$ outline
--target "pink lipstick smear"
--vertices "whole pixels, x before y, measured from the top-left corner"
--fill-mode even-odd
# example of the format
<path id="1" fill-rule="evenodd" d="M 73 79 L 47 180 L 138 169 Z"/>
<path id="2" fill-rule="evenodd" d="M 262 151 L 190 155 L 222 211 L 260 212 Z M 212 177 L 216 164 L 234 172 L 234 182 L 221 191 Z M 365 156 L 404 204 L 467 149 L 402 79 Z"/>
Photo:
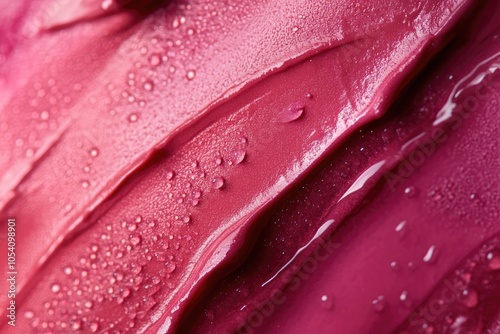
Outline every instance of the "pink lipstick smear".
<path id="1" fill-rule="evenodd" d="M 8 219 L 16 220 L 15 297 L 8 297 L 9 281 L 2 280 L 0 333 L 443 333 L 500 333 L 500 268 L 499 179 L 500 10 L 496 1 L 436 0 L 351 3 L 347 1 L 202 2 L 187 1 L 87 1 L 42 0 L 6 3 L 0 22 L 0 170 L 1 268 L 8 279 Z M 14 319 L 9 306 L 15 301 Z"/>

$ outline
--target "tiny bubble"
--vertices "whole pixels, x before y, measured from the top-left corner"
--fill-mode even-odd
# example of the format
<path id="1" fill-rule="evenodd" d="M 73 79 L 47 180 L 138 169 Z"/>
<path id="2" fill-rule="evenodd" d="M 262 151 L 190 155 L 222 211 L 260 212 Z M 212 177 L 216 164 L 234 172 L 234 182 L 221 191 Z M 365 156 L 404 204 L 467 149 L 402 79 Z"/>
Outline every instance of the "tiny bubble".
<path id="1" fill-rule="evenodd" d="M 379 313 L 384 311 L 386 303 L 385 298 L 384 296 L 379 296 L 371 302 L 375 311 Z"/>
<path id="2" fill-rule="evenodd" d="M 404 192 L 405 194 L 408 198 L 412 198 L 416 197 L 417 193 L 416 189 L 414 187 L 410 186 L 410 187 L 405 188 Z"/>
<path id="3" fill-rule="evenodd" d="M 143 84 L 143 88 L 147 91 L 152 91 L 153 89 L 153 83 L 151 81 L 147 81 Z"/>
<path id="4" fill-rule="evenodd" d="M 99 153 L 99 150 L 98 149 L 94 147 L 95 148 L 92 148 L 89 152 L 90 156 L 95 157 L 97 157 Z"/>
<path id="5" fill-rule="evenodd" d="M 196 74 L 194 70 L 188 70 L 186 74 L 187 79 L 189 80 L 193 80 Z"/>
<path id="6" fill-rule="evenodd" d="M 138 115 L 135 113 L 133 113 L 129 115 L 128 120 L 132 123 L 136 122 L 138 119 Z"/>
<path id="7" fill-rule="evenodd" d="M 161 64 L 162 59 L 161 59 L 160 55 L 156 54 L 152 54 L 149 60 L 149 61 L 152 66 L 157 66 Z"/>

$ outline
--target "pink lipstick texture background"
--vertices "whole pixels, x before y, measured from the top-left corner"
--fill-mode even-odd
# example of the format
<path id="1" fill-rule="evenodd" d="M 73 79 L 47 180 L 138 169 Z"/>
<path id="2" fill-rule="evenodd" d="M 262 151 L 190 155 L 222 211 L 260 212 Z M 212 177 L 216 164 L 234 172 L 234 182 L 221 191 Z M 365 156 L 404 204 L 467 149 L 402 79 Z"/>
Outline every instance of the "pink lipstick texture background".
<path id="1" fill-rule="evenodd" d="M 112 2 L 54 0 L 7 3 L 1 17 L 0 88 L 0 216 L 17 220 L 17 326 L 7 324 L 7 294 L 0 294 L 2 333 L 350 333 L 500 333 L 499 155 L 498 129 L 500 46 L 498 1 L 400 1 L 351 3 L 346 1 Z M 1 224 L 2 248 L 6 249 L 7 224 Z M 0 263 L 6 269 L 6 254 Z"/>

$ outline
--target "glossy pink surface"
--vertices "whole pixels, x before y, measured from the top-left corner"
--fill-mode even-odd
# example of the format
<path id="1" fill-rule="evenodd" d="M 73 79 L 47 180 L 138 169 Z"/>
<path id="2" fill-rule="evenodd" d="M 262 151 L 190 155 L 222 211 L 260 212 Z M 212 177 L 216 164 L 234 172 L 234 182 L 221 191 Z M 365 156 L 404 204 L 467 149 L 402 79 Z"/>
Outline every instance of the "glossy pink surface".
<path id="1" fill-rule="evenodd" d="M 365 2 L 356 6 L 344 1 L 203 3 L 180 2 L 115 5 L 104 11 L 98 2 L 35 1 L 8 5 L 3 23 L 0 93 L 2 154 L 0 158 L 2 220 L 14 216 L 18 222 L 18 322 L 14 332 L 178 332 L 391 333 L 432 333 L 498 332 L 498 237 L 498 116 L 499 68 L 498 10 L 494 1 L 475 7 L 471 1 Z M 432 319 L 419 315 L 449 281 L 460 294 Z M 463 282 L 455 280 L 454 268 L 471 277 Z M 476 106 L 460 113 L 475 98 Z M 478 248 L 489 239 L 488 249 Z"/>

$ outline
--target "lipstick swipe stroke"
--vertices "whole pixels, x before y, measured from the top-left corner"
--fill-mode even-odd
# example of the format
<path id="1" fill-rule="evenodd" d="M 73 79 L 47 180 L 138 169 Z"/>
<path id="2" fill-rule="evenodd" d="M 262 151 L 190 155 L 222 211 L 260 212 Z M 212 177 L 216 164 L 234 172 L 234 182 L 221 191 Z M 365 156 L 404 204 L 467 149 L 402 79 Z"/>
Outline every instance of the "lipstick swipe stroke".
<path id="1" fill-rule="evenodd" d="M 36 275 L 44 279 L 36 283 L 31 279 L 20 300 L 22 310 L 29 323 L 20 324 L 20 329 L 43 330 L 48 328 L 99 331 L 106 328 L 144 330 L 152 323 L 168 316 L 176 317 L 186 298 L 200 282 L 201 277 L 192 277 L 200 259 L 215 256 L 214 268 L 224 255 L 211 254 L 207 239 L 222 244 L 220 233 L 236 226 L 245 226 L 248 216 L 269 203 L 321 160 L 323 156 L 356 129 L 381 115 L 401 88 L 438 49 L 428 46 L 444 36 L 466 7 L 464 2 L 453 7 L 452 14 L 433 21 L 444 25 L 431 27 L 426 14 L 418 19 L 415 27 L 387 32 L 387 44 L 377 39 L 366 40 L 362 52 L 352 52 L 349 45 L 328 49 L 278 73 L 270 73 L 218 106 L 194 123 L 201 126 L 186 126 L 182 135 L 187 141 L 173 140 L 145 155 L 148 159 L 135 171 L 82 222 L 82 230 L 67 236 Z M 296 103 L 302 104 L 305 112 L 292 122 L 284 124 L 270 123 L 277 113 L 286 112 Z M 419 35 L 422 29 L 429 29 L 428 35 Z M 265 137 L 261 137 L 264 128 L 270 128 Z M 319 73 L 318 77 L 311 77 L 310 73 Z M 397 45 L 392 44 L 390 38 L 397 40 Z M 372 57 L 364 57 L 367 51 Z M 18 213 L 11 209 L 10 214 Z"/>
<path id="2" fill-rule="evenodd" d="M 323 166 L 300 184 L 299 191 L 290 191 L 267 212 L 256 218 L 265 226 L 252 248 L 241 255 L 244 262 L 229 275 L 221 274 L 217 279 L 213 291 L 203 298 L 198 298 L 177 331 L 195 333 L 216 333 L 238 329 L 238 333 L 274 333 L 278 331 L 289 333 L 319 332 L 360 333 L 453 333 L 465 331 L 472 333 L 496 333 L 500 327 L 498 312 L 500 245 L 498 241 L 498 184 L 490 181 L 498 179 L 498 93 L 500 88 L 498 25 L 499 8 L 491 0 L 474 19 L 467 30 L 391 108 L 387 116 L 365 127 L 345 144 L 345 150 L 336 151 Z M 358 197 L 347 209 L 339 199 L 359 181 L 366 185 L 347 198 Z M 390 162 L 373 179 L 364 178 L 381 159 Z M 345 221 L 335 225 L 321 237 L 317 236 L 323 222 Z M 436 128 L 435 121 L 449 105 L 448 120 Z M 313 245 L 307 251 L 293 252 L 305 243 Z M 321 243 L 310 244 L 313 239 L 323 239 Z M 321 249 L 322 255 L 316 256 L 316 249 Z M 401 165 L 387 173 L 396 163 Z M 390 174 L 400 176 L 391 181 Z M 384 182 L 376 186 L 377 177 Z"/>
<path id="3" fill-rule="evenodd" d="M 18 225 L 20 244 L 31 245 L 19 248 L 18 265 L 26 270 L 18 278 L 18 288 L 22 290 L 24 286 L 67 234 L 79 226 L 94 209 L 167 138 L 180 137 L 178 128 L 214 108 L 217 104 L 278 67 L 292 65 L 287 62 L 315 50 L 332 48 L 348 41 L 353 43 L 341 53 L 350 61 L 363 55 L 377 58 L 377 48 L 400 40 L 388 59 L 370 65 L 380 72 L 392 69 L 401 60 L 397 49 L 407 44 L 420 49 L 415 35 L 421 36 L 421 42 L 440 32 L 448 20 L 458 16 L 463 1 L 431 2 L 405 8 L 397 1 L 383 3 L 365 2 L 354 9 L 348 2 L 306 1 L 290 5 L 288 1 L 240 2 L 236 5 L 169 2 L 148 15 L 122 11 L 98 20 L 82 21 L 78 6 L 69 10 L 75 22 L 64 29 L 42 29 L 40 22 L 59 22 L 57 6 L 64 6 L 65 0 L 5 3 L 5 12 L 12 14 L 2 27 L 12 48 L 2 55 L 0 100 L 2 129 L 9 128 L 0 132 L 0 172 L 2 216 L 15 216 L 19 221 L 36 223 Z M 341 92 L 332 99 L 348 99 L 355 109 L 361 110 L 375 87 L 364 81 L 346 96 L 342 87 L 349 76 L 371 75 L 371 69 L 359 68 L 357 73 L 342 74 L 333 87 Z M 48 144 L 67 127 L 71 128 L 53 146 Z M 414 26 L 401 23 L 406 17 L 417 20 Z M 300 102 L 303 92 L 297 92 L 292 105 Z M 51 148 L 39 161 L 40 153 L 46 146 Z M 351 116 L 346 108 L 344 126 Z M 260 135 L 268 133 L 267 122 Z M 315 67 L 317 74 L 329 75 Z M 91 7 L 98 2 L 84 2 Z M 36 168 L 30 168 L 36 159 Z M 6 296 L 0 295 L 0 304 Z"/>

